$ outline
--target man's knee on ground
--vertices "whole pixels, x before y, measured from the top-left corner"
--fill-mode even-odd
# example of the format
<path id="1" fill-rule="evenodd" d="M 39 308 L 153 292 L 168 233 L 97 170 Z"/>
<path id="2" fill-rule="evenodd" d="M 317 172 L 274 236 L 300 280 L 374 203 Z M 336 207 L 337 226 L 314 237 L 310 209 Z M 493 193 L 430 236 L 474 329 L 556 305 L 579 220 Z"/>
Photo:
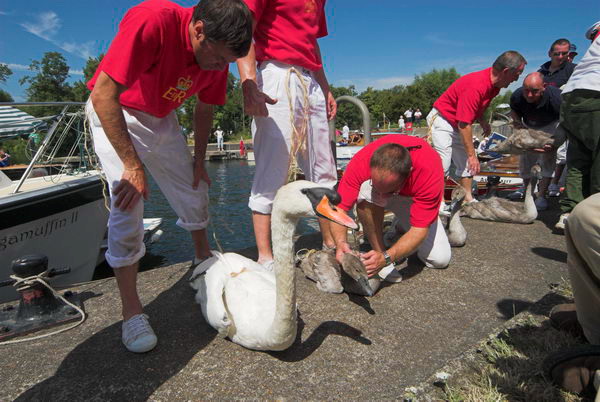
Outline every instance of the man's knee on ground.
<path id="1" fill-rule="evenodd" d="M 450 262 L 451 258 L 451 249 L 448 243 L 448 247 L 443 247 L 443 250 L 439 250 L 434 252 L 433 250 L 426 256 L 424 256 L 419 253 L 419 257 L 425 264 L 428 268 L 441 269 L 447 268 Z"/>
<path id="2" fill-rule="evenodd" d="M 440 256 L 440 258 L 431 258 L 431 256 L 424 261 L 425 264 L 428 268 L 441 269 L 447 268 L 450 262 L 450 255 L 446 256 L 448 257 Z"/>

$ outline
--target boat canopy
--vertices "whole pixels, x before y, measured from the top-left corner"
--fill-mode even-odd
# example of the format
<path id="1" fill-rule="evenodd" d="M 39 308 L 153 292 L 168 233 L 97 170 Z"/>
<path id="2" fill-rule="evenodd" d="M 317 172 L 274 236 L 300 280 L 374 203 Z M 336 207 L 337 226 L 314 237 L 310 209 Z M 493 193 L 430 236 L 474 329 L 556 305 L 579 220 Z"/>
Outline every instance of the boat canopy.
<path id="1" fill-rule="evenodd" d="M 34 117 L 18 109 L 11 106 L 0 106 L 0 139 L 6 139 L 29 135 L 39 129 L 47 127 L 44 121 Z"/>

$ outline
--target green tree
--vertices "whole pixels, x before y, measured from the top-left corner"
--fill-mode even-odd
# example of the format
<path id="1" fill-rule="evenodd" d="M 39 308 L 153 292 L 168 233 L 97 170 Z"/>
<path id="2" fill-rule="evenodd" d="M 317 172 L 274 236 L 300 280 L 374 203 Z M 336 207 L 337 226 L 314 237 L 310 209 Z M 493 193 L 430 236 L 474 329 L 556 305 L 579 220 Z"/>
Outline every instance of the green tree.
<path id="1" fill-rule="evenodd" d="M 13 73 L 11 69 L 5 64 L 0 63 L 0 83 L 4 83 L 8 77 L 9 76 Z M 0 90 L 0 102 L 13 102 L 13 99 L 11 95 L 7 92 L 1 89 Z"/>
<path id="2" fill-rule="evenodd" d="M 336 119 L 336 128 L 341 129 L 346 124 L 352 129 L 358 129 L 362 127 L 362 116 L 358 108 L 352 104 L 347 102 L 343 102 L 338 104 Z M 352 96 L 356 97 L 358 94 L 353 84 L 347 87 L 339 87 L 331 86 L 330 88 L 335 99 L 341 96 Z"/>
<path id="3" fill-rule="evenodd" d="M 104 56 L 104 53 L 95 58 L 91 57 L 87 60 L 84 70 L 83 68 L 84 78 L 74 83 L 72 89 L 72 101 L 85 102 L 89 98 L 90 92 L 86 85 L 88 81 L 92 78 Z"/>
<path id="4" fill-rule="evenodd" d="M 13 74 L 12 70 L 6 64 L 0 63 L 0 82 L 6 82 L 7 77 Z"/>
<path id="5" fill-rule="evenodd" d="M 14 101 L 11 95 L 7 92 L 1 89 L 0 90 L 0 102 L 12 102 Z"/>
<path id="6" fill-rule="evenodd" d="M 32 76 L 25 76 L 19 80 L 20 85 L 29 84 L 29 87 L 25 91 L 28 101 L 33 102 L 69 101 L 72 94 L 71 86 L 66 81 L 69 76 L 69 67 L 61 53 L 55 52 L 46 52 L 41 61 L 33 60 L 29 68 L 32 71 L 37 73 Z M 53 107 L 30 107 L 28 113 L 37 116 L 58 113 L 61 108 Z"/>
<path id="7" fill-rule="evenodd" d="M 493 114 L 496 112 L 501 112 L 497 110 L 497 109 L 500 104 L 510 104 L 510 99 L 513 92 L 508 89 L 506 92 L 497 96 L 491 101 L 489 106 L 484 113 L 484 117 L 486 121 L 490 122 L 493 118 Z"/>
<path id="8" fill-rule="evenodd" d="M 402 109 L 405 110 L 410 107 L 414 109 L 419 108 L 425 117 L 429 113 L 435 100 L 455 81 L 460 77 L 455 68 L 439 70 L 435 69 L 427 73 L 415 76 L 415 80 L 406 89 L 406 98 L 411 102 Z"/>
<path id="9" fill-rule="evenodd" d="M 372 87 L 369 87 L 357 97 L 364 102 L 368 109 L 370 113 L 371 125 L 374 130 L 382 126 L 383 120 L 383 111 L 381 91 L 373 89 Z"/>
<path id="10" fill-rule="evenodd" d="M 241 136 L 248 137 L 250 132 L 251 117 L 244 115 L 243 108 L 243 97 L 240 82 L 232 73 L 229 73 L 227 83 L 227 99 L 225 104 L 214 107 L 213 125 L 213 130 L 219 127 L 225 132 L 225 140 L 234 140 Z M 197 101 L 196 96 L 192 96 L 185 101 L 176 111 L 180 125 L 182 126 L 184 133 L 188 134 L 193 132 L 193 114 Z M 216 139 L 211 137 L 209 141 L 216 141 Z M 230 131 L 233 134 L 229 135 Z"/>

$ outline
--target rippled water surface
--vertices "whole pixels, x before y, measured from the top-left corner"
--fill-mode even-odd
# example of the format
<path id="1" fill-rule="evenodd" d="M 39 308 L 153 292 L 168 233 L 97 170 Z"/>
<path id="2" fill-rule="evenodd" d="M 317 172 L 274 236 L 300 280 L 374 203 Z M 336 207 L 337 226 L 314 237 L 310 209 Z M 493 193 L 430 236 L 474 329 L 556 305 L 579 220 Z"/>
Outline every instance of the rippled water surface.
<path id="1" fill-rule="evenodd" d="M 209 209 L 211 222 L 208 228 L 211 248 L 216 248 L 213 232 L 225 251 L 232 251 L 250 247 L 255 245 L 250 211 L 247 205 L 255 169 L 254 165 L 244 160 L 231 160 L 216 162 L 206 162 L 206 167 L 212 182 L 209 193 L 210 204 Z M 147 254 L 141 262 L 142 267 L 146 269 L 190 260 L 194 254 L 190 234 L 176 225 L 177 217 L 160 191 L 154 181 L 150 179 L 151 191 L 150 198 L 145 204 L 145 217 L 160 217 L 164 219 L 161 228 L 164 233 L 159 241 L 150 247 Z M 302 221 L 299 226 L 298 231 L 303 234 L 314 231 L 315 223 L 310 221 Z"/>

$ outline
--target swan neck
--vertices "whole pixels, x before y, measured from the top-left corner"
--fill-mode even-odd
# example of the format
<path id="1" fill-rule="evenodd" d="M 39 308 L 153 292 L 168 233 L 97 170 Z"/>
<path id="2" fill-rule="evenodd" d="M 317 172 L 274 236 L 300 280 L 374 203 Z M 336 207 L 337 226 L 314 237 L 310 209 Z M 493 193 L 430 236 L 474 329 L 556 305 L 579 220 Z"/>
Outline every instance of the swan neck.
<path id="1" fill-rule="evenodd" d="M 535 186 L 537 183 L 537 178 L 531 177 L 527 186 L 525 196 L 524 205 L 525 203 L 525 208 L 527 212 L 531 212 L 535 211 L 537 215 L 537 211 L 533 197 L 533 190 Z"/>
<path id="2" fill-rule="evenodd" d="M 274 265 L 276 284 L 276 310 L 270 333 L 273 335 L 275 342 L 278 337 L 282 342 L 288 340 L 290 336 L 295 340 L 297 323 L 296 312 L 296 301 L 295 272 L 293 262 L 294 255 L 293 250 L 293 237 L 296 225 L 298 219 L 285 216 L 281 210 L 273 208 L 271 227 L 273 248 L 274 256 Z"/>

